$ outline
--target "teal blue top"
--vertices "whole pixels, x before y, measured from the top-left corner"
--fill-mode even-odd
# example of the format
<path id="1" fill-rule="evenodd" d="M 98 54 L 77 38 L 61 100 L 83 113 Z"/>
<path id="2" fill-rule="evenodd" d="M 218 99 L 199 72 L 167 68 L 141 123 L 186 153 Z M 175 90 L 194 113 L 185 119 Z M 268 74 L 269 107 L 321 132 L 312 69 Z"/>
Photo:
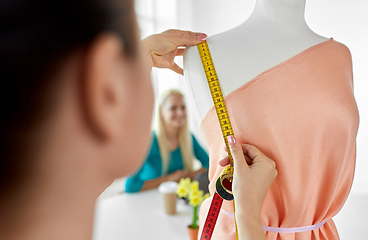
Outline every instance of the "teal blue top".
<path id="1" fill-rule="evenodd" d="M 157 139 L 156 134 L 153 133 L 152 136 L 153 137 L 150 151 L 143 165 L 138 172 L 128 177 L 126 183 L 126 187 L 125 191 L 129 193 L 136 192 L 140 191 L 145 181 L 154 179 L 162 176 L 162 162 Z M 171 159 L 168 166 L 168 174 L 184 168 L 180 147 L 177 148 L 177 149 L 171 152 Z M 202 164 L 202 166 L 208 169 L 209 167 L 209 158 L 207 154 L 199 144 L 192 134 L 193 151 L 195 156 Z"/>

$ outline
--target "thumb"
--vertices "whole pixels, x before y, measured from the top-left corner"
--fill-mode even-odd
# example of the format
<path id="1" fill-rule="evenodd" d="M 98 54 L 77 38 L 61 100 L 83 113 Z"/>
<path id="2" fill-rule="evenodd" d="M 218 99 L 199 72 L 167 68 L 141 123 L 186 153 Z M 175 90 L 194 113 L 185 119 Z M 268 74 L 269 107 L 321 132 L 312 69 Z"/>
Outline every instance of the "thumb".
<path id="1" fill-rule="evenodd" d="M 245 159 L 243 151 L 241 144 L 237 141 L 235 137 L 230 135 L 227 138 L 232 156 L 233 156 L 234 164 L 234 174 L 236 174 L 236 172 L 243 172 L 249 169 L 249 167 Z"/>

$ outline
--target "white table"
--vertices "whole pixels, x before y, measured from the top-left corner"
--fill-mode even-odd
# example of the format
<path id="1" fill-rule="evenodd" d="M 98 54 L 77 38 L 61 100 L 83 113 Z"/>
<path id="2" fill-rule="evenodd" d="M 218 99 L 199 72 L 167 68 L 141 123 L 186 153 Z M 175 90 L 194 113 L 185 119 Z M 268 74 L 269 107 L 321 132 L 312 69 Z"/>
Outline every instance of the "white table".
<path id="1" fill-rule="evenodd" d="M 169 216 L 164 213 L 163 204 L 161 196 L 156 189 L 150 191 L 134 194 L 124 194 L 114 195 L 100 200 L 96 206 L 96 212 L 94 233 L 93 240 L 139 240 L 143 239 L 154 240 L 164 240 L 168 239 L 173 240 L 188 240 L 186 226 L 190 223 L 192 207 L 182 204 L 178 201 L 177 207 L 178 215 Z M 368 216 L 368 195 L 361 195 L 351 194 L 342 210 L 334 219 L 340 235 L 341 240 L 368 240 L 368 235 L 366 228 L 366 216 Z"/>
<path id="2" fill-rule="evenodd" d="M 187 225 L 189 225 L 192 217 L 192 207 L 186 204 L 180 199 L 177 202 L 177 215 L 166 215 L 164 211 L 162 196 L 156 189 L 152 190 L 133 194 L 124 193 L 107 198 L 99 200 L 96 205 L 96 214 L 95 218 L 93 240 L 123 240 L 127 239 L 138 240 L 142 239 L 179 240 L 188 240 Z"/>

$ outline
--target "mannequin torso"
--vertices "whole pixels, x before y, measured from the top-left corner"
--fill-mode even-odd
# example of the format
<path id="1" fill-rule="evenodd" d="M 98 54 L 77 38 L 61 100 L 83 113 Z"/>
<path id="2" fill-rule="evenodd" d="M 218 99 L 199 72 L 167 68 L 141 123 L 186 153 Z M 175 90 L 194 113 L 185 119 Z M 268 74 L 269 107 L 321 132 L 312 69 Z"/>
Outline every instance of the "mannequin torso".
<path id="1" fill-rule="evenodd" d="M 307 25 L 304 18 L 305 0 L 258 0 L 253 12 L 249 19 L 244 23 L 238 27 L 229 31 L 208 38 L 207 40 L 222 90 L 224 96 L 226 96 L 263 72 L 287 60 L 309 48 L 329 39 L 318 35 L 311 30 Z M 197 47 L 191 47 L 186 50 L 184 62 L 184 75 L 190 85 L 196 105 L 196 115 L 197 121 L 201 122 L 208 111 L 213 105 L 212 99 L 208 87 L 207 82 L 198 52 Z"/>

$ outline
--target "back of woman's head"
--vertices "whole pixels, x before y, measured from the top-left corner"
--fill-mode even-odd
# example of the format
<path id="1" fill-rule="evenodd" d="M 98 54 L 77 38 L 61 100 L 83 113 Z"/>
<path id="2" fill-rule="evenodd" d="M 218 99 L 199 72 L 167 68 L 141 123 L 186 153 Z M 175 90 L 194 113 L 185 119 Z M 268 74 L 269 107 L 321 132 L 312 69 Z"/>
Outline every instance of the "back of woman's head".
<path id="1" fill-rule="evenodd" d="M 31 160 L 37 144 L 36 136 L 39 128 L 52 111 L 58 84 L 54 75 L 63 61 L 74 51 L 86 49 L 93 39 L 103 32 L 113 32 L 121 37 L 125 55 L 134 57 L 137 49 L 134 28 L 133 24 L 135 16 L 134 9 L 134 2 L 130 0 L 119 1 L 114 0 L 0 0 L 0 76 L 2 84 L 0 96 L 1 111 L 0 134 L 0 196 L 26 178 L 29 168 L 34 164 Z"/>

